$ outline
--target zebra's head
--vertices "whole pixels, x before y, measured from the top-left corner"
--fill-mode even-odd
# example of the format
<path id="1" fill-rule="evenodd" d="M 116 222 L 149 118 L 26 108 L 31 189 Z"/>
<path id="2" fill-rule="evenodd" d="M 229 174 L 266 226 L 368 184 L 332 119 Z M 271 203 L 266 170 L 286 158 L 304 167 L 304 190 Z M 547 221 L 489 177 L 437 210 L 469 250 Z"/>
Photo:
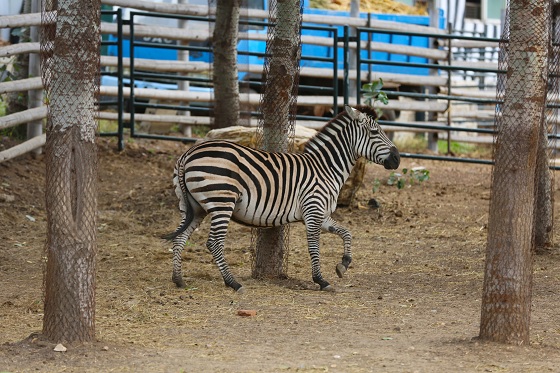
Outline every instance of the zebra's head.
<path id="1" fill-rule="evenodd" d="M 397 169 L 400 164 L 400 155 L 398 150 L 379 125 L 375 114 L 371 115 L 349 106 L 345 106 L 345 110 L 347 114 L 357 128 L 358 137 L 356 143 L 356 150 L 358 154 L 375 163 L 382 165 L 387 169 Z"/>

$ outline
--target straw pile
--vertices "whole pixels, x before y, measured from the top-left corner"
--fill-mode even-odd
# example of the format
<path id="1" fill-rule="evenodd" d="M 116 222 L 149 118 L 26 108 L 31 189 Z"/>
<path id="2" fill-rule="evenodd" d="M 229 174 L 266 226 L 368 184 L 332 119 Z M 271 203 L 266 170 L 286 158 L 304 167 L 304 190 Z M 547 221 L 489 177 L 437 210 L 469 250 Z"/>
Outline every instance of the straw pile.
<path id="1" fill-rule="evenodd" d="M 426 4 L 423 2 L 417 1 L 415 6 L 409 6 L 393 0 L 360 0 L 360 12 L 373 13 L 409 14 L 420 15 L 428 15 Z M 316 8 L 334 10 L 350 10 L 350 0 L 311 0 L 310 3 L 312 8 Z"/>

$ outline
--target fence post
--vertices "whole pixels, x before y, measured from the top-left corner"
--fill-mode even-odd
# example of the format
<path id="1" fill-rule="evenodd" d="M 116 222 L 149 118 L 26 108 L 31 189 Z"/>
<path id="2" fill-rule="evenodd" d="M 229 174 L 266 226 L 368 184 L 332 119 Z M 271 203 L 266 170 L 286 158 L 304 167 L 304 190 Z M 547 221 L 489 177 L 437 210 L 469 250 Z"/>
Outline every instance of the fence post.
<path id="1" fill-rule="evenodd" d="M 43 102 L 42 97 L 43 89 L 28 90 L 28 109 L 30 109 L 42 106 Z M 36 53 L 30 53 L 29 58 L 29 77 L 37 77 L 41 76 L 40 65 L 40 56 Z M 37 120 L 27 123 L 27 139 L 30 139 L 42 135 L 42 120 Z M 39 37 L 38 26 L 31 26 L 30 31 L 30 36 L 31 42 L 39 42 Z M 31 0 L 31 13 L 37 13 L 40 11 L 39 0 Z M 37 148 L 34 152 L 34 154 L 41 154 L 43 148 Z"/>

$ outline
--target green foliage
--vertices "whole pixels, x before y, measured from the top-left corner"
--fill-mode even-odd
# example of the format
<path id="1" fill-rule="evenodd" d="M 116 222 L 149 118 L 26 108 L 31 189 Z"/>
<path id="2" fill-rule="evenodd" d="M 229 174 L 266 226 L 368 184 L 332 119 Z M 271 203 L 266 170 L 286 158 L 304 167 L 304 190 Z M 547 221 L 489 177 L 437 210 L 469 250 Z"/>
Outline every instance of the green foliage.
<path id="1" fill-rule="evenodd" d="M 419 153 L 425 153 L 427 149 L 428 142 L 424 135 L 425 134 L 418 134 L 414 136 L 408 136 L 398 137 L 393 141 L 399 150 L 400 152 Z"/>
<path id="2" fill-rule="evenodd" d="M 192 133 L 193 137 L 200 138 L 204 138 L 209 131 L 210 131 L 210 127 L 202 125 L 198 125 L 200 126 L 192 126 Z"/>
<path id="3" fill-rule="evenodd" d="M 103 133 L 116 132 L 118 129 L 118 122 L 113 120 L 104 120 L 100 119 L 98 122 L 98 129 L 99 133 Z"/>
<path id="4" fill-rule="evenodd" d="M 452 141 L 451 140 L 449 148 L 451 154 L 455 155 L 459 155 L 475 157 L 492 157 L 492 144 L 476 144 L 460 142 Z M 440 154 L 448 154 L 448 145 L 446 140 L 439 140 L 438 143 L 438 150 Z"/>
<path id="5" fill-rule="evenodd" d="M 3 136 L 21 140 L 25 139 L 26 135 L 26 125 L 22 124 L 17 126 L 0 129 L 0 137 Z M 8 105 L 6 100 L 0 95 L 0 117 L 7 115 Z"/>
<path id="6" fill-rule="evenodd" d="M 0 117 L 19 111 L 27 109 L 27 92 L 13 92 L 0 95 Z M 18 73 L 20 73 L 23 67 L 18 62 L 17 58 L 15 56 L 11 58 L 3 60 L 0 66 L 0 82 L 11 82 L 18 79 Z M 23 141 L 26 137 L 26 124 L 21 124 L 16 126 L 7 128 L 0 130 L 0 136 L 5 136 Z"/>
<path id="7" fill-rule="evenodd" d="M 423 167 L 416 167 L 411 169 L 403 168 L 401 173 L 395 171 L 391 172 L 391 173 L 386 183 L 389 186 L 395 186 L 399 189 L 403 189 L 406 187 L 410 187 L 415 184 L 419 184 L 425 181 L 429 180 L 429 170 Z M 375 179 L 373 187 L 373 191 L 374 193 L 378 191 L 381 184 L 381 180 Z"/>
<path id="8" fill-rule="evenodd" d="M 364 91 L 365 103 L 366 105 L 373 106 L 378 100 L 384 104 L 388 104 L 388 98 L 385 92 L 381 91 L 383 86 L 383 82 L 382 78 L 378 78 L 380 80 L 369 83 L 367 83 L 362 86 L 362 90 Z"/>
<path id="9" fill-rule="evenodd" d="M 0 117 L 5 116 L 6 114 L 6 103 L 2 98 L 0 95 Z"/>
<path id="10" fill-rule="evenodd" d="M 379 117 L 382 115 L 381 109 L 375 107 L 376 102 L 381 102 L 386 105 L 388 104 L 388 98 L 386 93 L 381 90 L 383 86 L 383 82 L 382 78 L 378 78 L 380 80 L 369 83 L 367 83 L 362 86 L 362 90 L 365 91 L 363 95 L 365 99 L 365 103 L 366 105 L 374 107 Z"/>
<path id="11" fill-rule="evenodd" d="M 381 181 L 377 178 L 376 178 L 373 183 L 373 191 L 374 193 L 378 191 L 381 185 Z"/>
<path id="12" fill-rule="evenodd" d="M 0 81 L 6 82 L 13 81 L 13 74 L 8 70 L 9 63 L 3 63 L 5 64 L 0 64 Z"/>
<path id="13" fill-rule="evenodd" d="M 12 75 L 7 68 L 9 66 L 6 64 L 0 64 L 0 81 L 9 82 L 7 81 L 12 81 Z M 7 104 L 5 97 L 5 95 L 0 95 L 0 116 L 6 116 Z"/>
<path id="14" fill-rule="evenodd" d="M 476 144 L 453 141 L 451 141 L 450 148 L 450 154 L 457 156 L 463 156 L 477 158 L 488 158 L 492 156 L 492 144 Z M 419 134 L 413 137 L 404 137 L 395 139 L 394 142 L 398 149 L 402 152 L 423 154 L 427 153 L 427 147 L 428 143 L 427 140 L 423 134 Z M 447 140 L 438 140 L 438 153 L 443 155 L 448 154 L 447 144 Z"/>
<path id="15" fill-rule="evenodd" d="M 18 27 L 20 28 L 16 28 L 12 29 L 11 35 L 14 36 L 19 37 L 20 39 L 20 43 L 29 41 L 29 28 L 25 27 Z"/>

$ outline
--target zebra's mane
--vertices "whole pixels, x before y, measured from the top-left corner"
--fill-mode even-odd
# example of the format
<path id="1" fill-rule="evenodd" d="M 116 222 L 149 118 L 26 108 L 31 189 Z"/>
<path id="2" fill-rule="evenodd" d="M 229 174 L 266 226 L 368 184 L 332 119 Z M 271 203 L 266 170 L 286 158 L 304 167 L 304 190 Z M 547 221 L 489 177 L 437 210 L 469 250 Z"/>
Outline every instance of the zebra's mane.
<path id="1" fill-rule="evenodd" d="M 356 105 L 358 106 L 354 106 L 354 108 L 365 114 L 374 118 L 375 119 L 379 118 L 378 117 L 378 115 L 374 107 L 366 105 Z"/>
<path id="2" fill-rule="evenodd" d="M 331 128 L 336 127 L 346 126 L 349 121 L 348 119 L 344 120 L 343 118 L 349 117 L 345 110 L 341 110 L 338 115 L 334 117 L 321 128 L 313 137 L 309 139 L 304 148 L 304 152 L 307 152 L 312 145 L 313 144 L 320 141 L 322 142 L 327 141 L 333 137 L 332 133 Z M 374 108 L 370 106 L 364 105 L 353 106 L 354 108 L 363 113 L 376 119 L 378 116 Z"/>

